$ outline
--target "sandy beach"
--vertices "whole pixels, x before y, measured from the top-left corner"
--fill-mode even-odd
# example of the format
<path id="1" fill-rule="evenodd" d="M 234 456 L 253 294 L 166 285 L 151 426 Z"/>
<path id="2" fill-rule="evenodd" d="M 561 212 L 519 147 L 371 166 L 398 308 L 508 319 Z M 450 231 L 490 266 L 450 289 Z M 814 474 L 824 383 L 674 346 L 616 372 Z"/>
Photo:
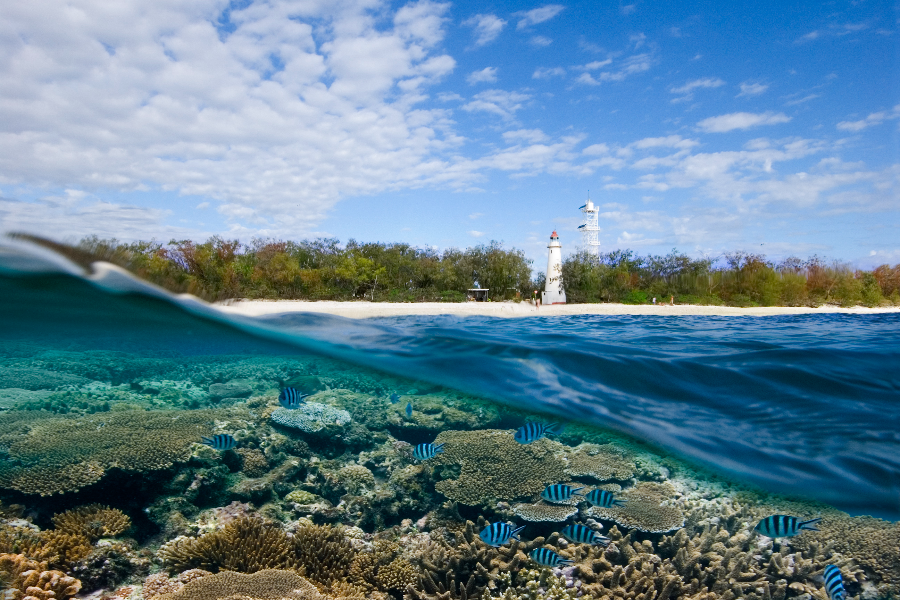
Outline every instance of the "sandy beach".
<path id="1" fill-rule="evenodd" d="M 846 313 L 852 314 L 900 313 L 900 307 L 868 308 L 863 307 L 845 308 L 831 306 L 811 307 L 761 307 L 745 308 L 697 305 L 673 305 L 577 304 L 542 306 L 536 309 L 530 302 L 404 303 L 341 302 L 335 301 L 239 300 L 215 304 L 214 307 L 226 313 L 247 316 L 261 316 L 291 312 L 305 312 L 322 313 L 356 319 L 412 315 L 441 315 L 505 317 L 509 318 L 543 316 L 577 315 L 582 314 L 679 316 L 692 315 L 743 316 L 759 317 L 781 315 Z"/>

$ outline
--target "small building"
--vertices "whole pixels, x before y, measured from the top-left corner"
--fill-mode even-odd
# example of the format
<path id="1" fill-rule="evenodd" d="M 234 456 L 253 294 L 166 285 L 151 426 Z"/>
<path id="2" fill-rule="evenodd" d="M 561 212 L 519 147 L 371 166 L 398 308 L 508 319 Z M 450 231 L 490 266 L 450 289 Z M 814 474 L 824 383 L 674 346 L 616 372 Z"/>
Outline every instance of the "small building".
<path id="1" fill-rule="evenodd" d="M 488 300 L 489 289 L 477 288 L 472 289 L 467 289 L 467 300 L 469 301 L 484 302 Z"/>
<path id="2" fill-rule="evenodd" d="M 561 275 L 562 269 L 561 246 L 559 241 L 557 232 L 553 231 L 548 246 L 549 252 L 545 288 L 542 294 L 541 302 L 543 305 L 560 304 L 565 304 L 566 300 L 565 293 L 563 289 Z"/>

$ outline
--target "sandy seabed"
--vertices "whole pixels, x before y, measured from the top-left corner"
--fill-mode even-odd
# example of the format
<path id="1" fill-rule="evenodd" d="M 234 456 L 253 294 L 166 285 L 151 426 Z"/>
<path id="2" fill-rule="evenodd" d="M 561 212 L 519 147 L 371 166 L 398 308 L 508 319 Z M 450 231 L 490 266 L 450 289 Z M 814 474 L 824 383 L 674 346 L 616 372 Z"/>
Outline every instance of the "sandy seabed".
<path id="1" fill-rule="evenodd" d="M 227 313 L 248 316 L 261 316 L 293 312 L 325 313 L 354 319 L 414 315 L 449 315 L 464 316 L 519 317 L 573 315 L 581 314 L 679 316 L 689 315 L 750 316 L 756 317 L 781 315 L 842 313 L 851 314 L 900 313 L 900 307 L 867 308 L 863 307 L 845 308 L 831 306 L 809 307 L 760 307 L 746 308 L 700 305 L 628 305 L 615 303 L 550 305 L 536 308 L 531 302 L 393 303 L 354 301 L 343 302 L 337 301 L 240 300 L 214 304 L 216 308 Z"/>

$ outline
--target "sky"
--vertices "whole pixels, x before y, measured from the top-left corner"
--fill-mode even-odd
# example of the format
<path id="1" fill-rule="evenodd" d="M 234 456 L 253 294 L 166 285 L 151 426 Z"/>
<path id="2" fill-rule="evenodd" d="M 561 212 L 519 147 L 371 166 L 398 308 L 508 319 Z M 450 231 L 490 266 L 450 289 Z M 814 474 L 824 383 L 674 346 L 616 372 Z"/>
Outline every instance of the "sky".
<path id="1" fill-rule="evenodd" d="M 565 254 L 581 247 L 579 207 L 589 198 L 600 207 L 600 250 L 631 249 L 640 254 L 681 252 L 711 258 L 736 249 L 777 258 L 818 255 L 867 267 L 900 263 L 900 6 L 887 1 L 782 2 L 598 1 L 548 3 L 345 0 L 155 0 L 151 2 L 92 0 L 10 0 L 0 4 L 0 231 L 23 231 L 70 242 L 90 234 L 123 240 L 273 237 L 296 240 L 317 237 L 405 243 L 442 250 L 496 241 L 523 250 L 543 270 L 550 232 L 557 229 Z"/>

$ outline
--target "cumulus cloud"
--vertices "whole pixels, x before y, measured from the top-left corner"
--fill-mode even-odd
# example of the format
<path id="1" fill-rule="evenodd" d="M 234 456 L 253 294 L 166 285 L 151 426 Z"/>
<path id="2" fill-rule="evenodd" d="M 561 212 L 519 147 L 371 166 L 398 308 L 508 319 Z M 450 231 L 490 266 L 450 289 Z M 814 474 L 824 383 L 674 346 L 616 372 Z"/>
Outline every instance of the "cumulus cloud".
<path id="1" fill-rule="evenodd" d="M 530 99 L 530 95 L 514 92 L 495 89 L 491 89 L 476 94 L 473 99 L 462 107 L 465 110 L 471 112 L 486 112 L 495 114 L 505 119 L 510 119 L 516 111 L 522 108 L 523 104 L 526 100 Z"/>
<path id="2" fill-rule="evenodd" d="M 475 46 L 483 46 L 495 40 L 508 22 L 493 14 L 478 14 L 464 21 L 463 25 L 474 28 L 475 42 Z"/>
<path id="3" fill-rule="evenodd" d="M 697 125 L 701 130 L 711 133 L 719 133 L 726 132 L 738 129 L 743 130 L 762 125 L 771 125 L 789 122 L 791 118 L 782 113 L 776 113 L 770 111 L 763 113 L 752 113 L 742 112 L 732 113 L 715 117 L 711 117 L 700 121 Z"/>
<path id="4" fill-rule="evenodd" d="M 468 232 L 470 236 L 477 238 L 483 237 L 485 234 L 485 232 L 475 230 L 471 230 Z"/>
<path id="5" fill-rule="evenodd" d="M 616 68 L 601 72 L 595 76 L 587 72 L 581 74 L 576 80 L 576 82 L 590 85 L 599 85 L 604 82 L 617 81 L 624 80 L 626 77 L 649 70 L 652 65 L 653 59 L 649 52 L 629 57 L 619 63 L 614 63 Z"/>
<path id="6" fill-rule="evenodd" d="M 744 82 L 740 84 L 740 92 L 736 97 L 747 96 L 754 96 L 762 94 L 767 90 L 769 86 L 758 82 Z"/>
<path id="7" fill-rule="evenodd" d="M 473 72 L 467 76 L 467 82 L 471 85 L 479 83 L 491 83 L 497 81 L 496 72 L 497 74 L 497 68 L 493 67 L 487 67 L 481 70 Z"/>
<path id="8" fill-rule="evenodd" d="M 869 114 L 865 119 L 854 121 L 842 121 L 837 124 L 837 128 L 844 131 L 857 132 L 872 126 L 880 124 L 886 120 L 900 118 L 900 104 L 898 104 L 890 112 L 886 111 L 881 111 Z"/>
<path id="9" fill-rule="evenodd" d="M 0 119 L 7 125 L 0 137 L 0 181 L 13 185 L 129 191 L 154 188 L 205 197 L 232 224 L 249 223 L 274 235 L 305 230 L 343 196 L 453 180 L 461 186 L 472 177 L 439 157 L 459 141 L 444 110 L 413 109 L 428 87 L 455 69 L 454 59 L 436 49 L 443 38 L 448 4 L 420 0 L 401 6 L 385 24 L 368 0 L 354 0 L 338 5 L 271 0 L 226 10 L 219 0 L 200 0 L 190 3 L 112 4 L 91 0 L 49 0 L 39 6 L 26 3 L 4 7 L 4 26 L 17 35 L 6 37 L 3 63 L 4 101 L 0 107 Z"/>
<path id="10" fill-rule="evenodd" d="M 523 141 L 531 143 L 538 143 L 546 141 L 549 139 L 545 133 L 539 129 L 520 129 L 513 131 L 507 131 L 502 134 L 503 139 L 508 143 L 519 143 Z"/>
<path id="11" fill-rule="evenodd" d="M 517 24 L 517 29 L 521 30 L 533 25 L 541 23 L 551 19 L 560 13 L 566 7 L 556 4 L 550 4 L 527 11 L 521 11 L 512 14 L 520 19 Z"/>

